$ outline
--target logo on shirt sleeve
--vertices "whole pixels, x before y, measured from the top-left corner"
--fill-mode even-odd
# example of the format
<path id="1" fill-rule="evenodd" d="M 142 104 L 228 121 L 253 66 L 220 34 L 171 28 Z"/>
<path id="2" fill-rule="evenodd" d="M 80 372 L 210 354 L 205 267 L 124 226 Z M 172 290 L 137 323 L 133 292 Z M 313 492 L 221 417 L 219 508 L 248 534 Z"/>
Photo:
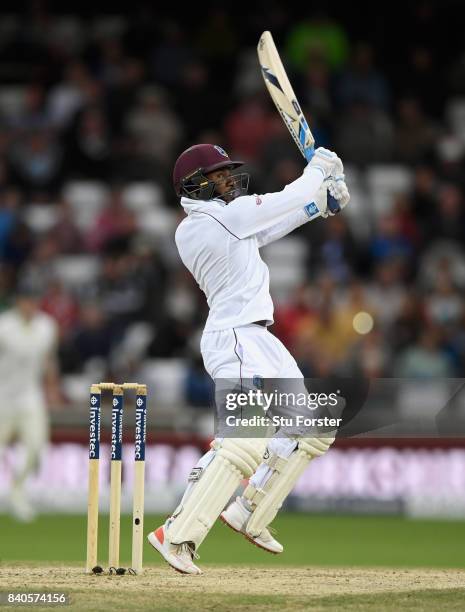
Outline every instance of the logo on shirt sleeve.
<path id="1" fill-rule="evenodd" d="M 306 213 L 310 218 L 316 214 L 320 213 L 319 212 L 317 205 L 313 202 L 304 207 L 304 209 Z"/>
<path id="2" fill-rule="evenodd" d="M 262 204 L 262 200 L 260 196 L 257 196 L 255 197 L 256 201 L 256 205 L 258 206 Z"/>

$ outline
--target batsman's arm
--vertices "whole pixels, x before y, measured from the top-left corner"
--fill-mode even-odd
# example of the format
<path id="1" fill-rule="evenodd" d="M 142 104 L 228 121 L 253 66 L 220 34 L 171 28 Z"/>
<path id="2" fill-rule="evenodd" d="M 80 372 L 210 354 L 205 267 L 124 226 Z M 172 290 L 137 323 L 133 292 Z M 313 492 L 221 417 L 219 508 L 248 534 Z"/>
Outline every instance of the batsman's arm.
<path id="1" fill-rule="evenodd" d="M 298 211 L 291 214 L 284 220 L 263 231 L 257 232 L 256 236 L 259 248 L 271 243 L 285 236 L 311 219 L 303 208 Z"/>
<path id="2" fill-rule="evenodd" d="M 311 220 L 320 217 L 320 213 L 312 214 L 311 209 L 315 204 L 319 211 L 323 211 L 327 208 L 328 192 L 327 185 L 329 181 L 325 181 L 320 187 L 314 198 L 314 202 L 309 205 L 290 215 L 283 221 L 272 226 L 266 230 L 257 233 L 256 236 L 259 248 L 271 243 L 285 236 L 297 228 Z"/>
<path id="3" fill-rule="evenodd" d="M 227 206 L 221 209 L 221 220 L 229 230 L 239 238 L 245 238 L 270 228 L 279 223 L 285 222 L 288 217 L 294 213 L 300 212 L 309 203 L 314 201 L 315 196 L 323 182 L 324 174 L 317 168 L 307 166 L 302 176 L 285 187 L 282 191 L 260 195 L 243 196 L 235 199 Z"/>

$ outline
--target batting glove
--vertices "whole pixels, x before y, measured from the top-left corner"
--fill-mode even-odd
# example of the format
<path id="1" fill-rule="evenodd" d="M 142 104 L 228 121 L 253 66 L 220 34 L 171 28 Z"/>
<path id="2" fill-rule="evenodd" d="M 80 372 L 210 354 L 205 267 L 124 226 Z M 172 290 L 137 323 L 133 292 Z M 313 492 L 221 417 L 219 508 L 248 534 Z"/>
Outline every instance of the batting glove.
<path id="1" fill-rule="evenodd" d="M 341 174 L 339 171 L 342 167 L 342 163 L 338 156 L 333 151 L 320 147 L 315 150 L 314 154 L 308 165 L 309 168 L 315 168 L 322 172 L 325 179 L 335 175 L 336 173 Z"/>
<path id="2" fill-rule="evenodd" d="M 334 178 L 332 178 L 325 182 L 327 185 L 328 192 L 338 201 L 340 209 L 338 212 L 342 211 L 346 207 L 350 200 L 350 196 L 349 191 L 345 182 L 345 178 L 342 173 Z M 333 216 L 338 213 L 333 213 L 328 208 L 325 214 L 321 214 L 325 217 L 329 216 Z"/>

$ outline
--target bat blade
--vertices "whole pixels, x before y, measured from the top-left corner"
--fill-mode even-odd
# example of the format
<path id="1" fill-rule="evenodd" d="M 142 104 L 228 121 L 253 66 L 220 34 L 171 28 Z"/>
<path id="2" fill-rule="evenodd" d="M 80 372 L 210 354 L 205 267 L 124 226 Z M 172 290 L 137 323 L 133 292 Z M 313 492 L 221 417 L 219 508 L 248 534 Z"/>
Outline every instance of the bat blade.
<path id="1" fill-rule="evenodd" d="M 306 160 L 310 161 L 314 154 L 315 141 L 309 126 L 303 114 L 281 60 L 272 36 L 269 31 L 264 31 L 260 38 L 257 47 L 257 52 L 264 82 L 273 101 L 297 146 Z M 334 213 L 340 210 L 338 202 L 328 193 L 328 208 Z"/>
<path id="2" fill-rule="evenodd" d="M 270 95 L 282 118 L 303 156 L 309 161 L 313 155 L 314 147 L 314 139 L 308 124 L 303 114 L 287 75 L 270 32 L 266 31 L 261 35 L 258 45 L 257 50 L 263 78 Z"/>

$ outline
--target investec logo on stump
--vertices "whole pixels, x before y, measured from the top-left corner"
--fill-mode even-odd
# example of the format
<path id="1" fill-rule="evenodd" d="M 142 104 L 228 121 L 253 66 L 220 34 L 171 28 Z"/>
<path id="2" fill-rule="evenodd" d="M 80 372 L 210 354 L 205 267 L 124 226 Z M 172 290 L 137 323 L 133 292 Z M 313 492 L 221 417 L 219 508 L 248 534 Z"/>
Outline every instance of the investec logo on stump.
<path id="1" fill-rule="evenodd" d="M 145 461 L 145 453 L 146 431 L 146 418 L 145 420 L 146 404 L 145 399 L 138 397 L 136 404 L 136 414 L 135 437 L 135 461 Z"/>
<path id="2" fill-rule="evenodd" d="M 90 417 L 89 440 L 89 459 L 99 459 L 99 451 L 100 429 L 100 398 L 93 394 L 90 401 Z"/>
<path id="3" fill-rule="evenodd" d="M 122 395 L 120 398 L 114 397 L 113 400 L 111 434 L 111 460 L 121 460 L 122 456 L 122 428 L 123 408 Z"/>

